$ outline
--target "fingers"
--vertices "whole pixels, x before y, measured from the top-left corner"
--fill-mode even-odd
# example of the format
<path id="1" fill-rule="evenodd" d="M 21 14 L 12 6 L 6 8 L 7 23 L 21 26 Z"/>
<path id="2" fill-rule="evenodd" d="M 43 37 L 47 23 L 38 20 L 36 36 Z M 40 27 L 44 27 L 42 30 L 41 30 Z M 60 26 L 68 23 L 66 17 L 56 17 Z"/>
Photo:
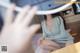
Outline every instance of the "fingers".
<path id="1" fill-rule="evenodd" d="M 44 46 L 42 49 L 49 51 L 53 51 L 58 49 L 60 48 L 57 48 L 49 46 Z"/>
<path id="2" fill-rule="evenodd" d="M 57 43 L 53 41 L 50 41 L 50 43 L 47 43 L 47 45 L 52 47 L 59 48 L 60 48 L 60 45 Z"/>
<path id="3" fill-rule="evenodd" d="M 13 13 L 15 9 L 15 5 L 13 3 L 8 9 L 6 13 L 5 19 L 4 20 L 5 24 L 9 24 L 12 23 L 13 17 L 14 16 Z"/>
<path id="4" fill-rule="evenodd" d="M 29 5 L 23 8 L 22 9 L 16 17 L 15 23 L 16 22 L 21 22 L 21 21 L 25 16 L 25 14 L 26 16 L 29 11 L 31 7 Z"/>
<path id="5" fill-rule="evenodd" d="M 34 35 L 40 27 L 40 25 L 38 24 L 34 25 L 32 25 L 29 30 L 29 35 Z"/>
<path id="6" fill-rule="evenodd" d="M 25 18 L 23 22 L 23 25 L 26 26 L 27 24 L 27 27 L 30 23 L 32 19 L 36 13 L 38 8 L 35 6 L 36 7 L 32 7 L 32 8 L 28 13 Z"/>
<path id="7" fill-rule="evenodd" d="M 53 49 L 60 49 L 60 46 L 58 46 L 54 44 L 55 45 L 47 45 L 47 47 L 51 47 Z"/>
<path id="8" fill-rule="evenodd" d="M 37 42 L 39 46 L 40 46 L 43 40 L 42 36 L 38 41 L 39 42 Z"/>
<path id="9" fill-rule="evenodd" d="M 25 6 L 21 12 L 19 12 L 18 17 L 17 15 L 14 23 L 21 23 L 23 27 L 24 26 L 25 27 L 29 25 L 32 19 L 36 13 L 38 8 L 36 6 L 31 8 L 30 6 L 26 6 L 26 8 Z"/>
<path id="10" fill-rule="evenodd" d="M 48 40 L 43 40 L 41 45 L 41 49 L 42 48 L 46 50 L 51 50 L 52 51 L 53 50 L 60 49 L 59 43 L 58 45 L 56 42 L 55 42 Z"/>

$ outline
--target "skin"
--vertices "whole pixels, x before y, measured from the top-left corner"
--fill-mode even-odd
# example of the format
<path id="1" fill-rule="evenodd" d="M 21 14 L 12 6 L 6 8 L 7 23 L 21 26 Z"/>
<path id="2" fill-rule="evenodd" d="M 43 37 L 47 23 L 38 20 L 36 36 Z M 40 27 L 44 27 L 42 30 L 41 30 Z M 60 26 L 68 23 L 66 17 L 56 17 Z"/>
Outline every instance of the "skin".
<path id="1" fill-rule="evenodd" d="M 52 26 L 53 25 L 52 22 L 53 22 L 52 19 L 53 19 L 51 15 L 46 15 L 47 20 L 46 21 L 47 27 L 50 32 L 52 28 Z"/>
<path id="2" fill-rule="evenodd" d="M 36 32 L 40 27 L 40 24 L 36 24 L 29 26 L 29 25 L 35 14 L 37 10 L 37 7 L 36 6 L 32 7 L 28 6 L 23 7 L 23 10 L 21 12 L 20 11 L 13 22 L 14 15 L 13 17 L 13 13 L 15 9 L 15 5 L 13 3 L 8 9 L 5 16 L 4 25 L 2 31 L 0 35 L 0 45 L 3 45 L 1 46 L 7 45 L 7 48 L 8 52 L 6 53 L 19 53 L 29 49 L 32 49 L 33 52 L 32 46 L 31 48 L 32 42 L 32 38 Z M 30 53 L 32 52 L 28 51 L 26 51 Z"/>
<path id="3" fill-rule="evenodd" d="M 38 44 L 42 50 L 42 52 L 40 53 L 49 53 L 56 50 L 61 48 L 59 44 L 50 40 L 45 39 L 41 37 L 38 41 Z M 51 28 L 52 24 L 52 15 L 48 14 L 47 16 L 46 14 L 46 22 L 48 30 L 50 31 L 52 27 Z"/>
<path id="4" fill-rule="evenodd" d="M 60 49 L 59 43 L 58 45 L 56 42 L 55 42 L 48 40 L 40 38 L 42 39 L 39 40 L 39 44 L 43 51 L 43 53 L 50 53 L 52 51 L 56 51 L 54 50 Z M 47 18 L 46 22 L 48 30 L 50 31 L 52 27 L 51 28 L 52 24 L 52 16 L 50 15 L 46 15 L 46 20 Z"/>
<path id="5" fill-rule="evenodd" d="M 34 35 L 40 27 L 40 24 L 35 24 L 30 26 L 28 25 L 32 22 L 31 21 L 35 15 L 37 11 L 38 8 L 36 6 L 32 7 L 28 6 L 23 7 L 23 10 L 16 15 L 16 17 L 14 17 L 13 12 L 15 11 L 15 7 L 16 7 L 13 3 L 7 10 L 5 17 L 4 24 L 3 28 L 0 34 L 0 47 L 3 46 L 7 46 L 7 50 L 6 53 L 34 53 L 34 50 L 32 46 L 32 39 Z M 44 40 L 42 39 L 39 41 L 41 48 L 51 50 L 55 49 L 54 48 L 54 44 L 56 49 L 57 47 L 58 49 L 59 45 L 57 43 L 49 41 L 50 40 Z M 13 19 L 14 18 L 16 19 Z M 51 44 L 48 44 L 49 43 Z M 46 47 L 48 48 L 45 48 Z"/>
<path id="6" fill-rule="evenodd" d="M 42 49 L 43 50 L 42 53 L 49 53 L 58 49 L 60 49 L 59 43 L 58 45 L 57 43 L 46 39 L 47 40 L 40 39 L 39 41 L 39 45 Z"/>

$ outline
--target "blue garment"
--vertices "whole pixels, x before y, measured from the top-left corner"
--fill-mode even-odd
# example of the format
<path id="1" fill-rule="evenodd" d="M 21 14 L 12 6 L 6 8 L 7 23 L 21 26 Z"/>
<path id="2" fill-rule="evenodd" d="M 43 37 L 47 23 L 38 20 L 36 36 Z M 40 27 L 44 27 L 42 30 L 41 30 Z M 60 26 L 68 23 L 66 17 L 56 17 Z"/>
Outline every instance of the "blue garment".
<path id="1" fill-rule="evenodd" d="M 17 5 L 22 7 L 23 6 L 28 5 L 26 4 L 30 5 L 29 4 L 33 6 L 34 5 L 35 5 L 39 6 L 39 10 L 47 10 L 51 9 L 56 8 L 63 5 L 64 4 L 57 4 L 56 5 L 55 0 L 17 0 L 16 3 Z"/>

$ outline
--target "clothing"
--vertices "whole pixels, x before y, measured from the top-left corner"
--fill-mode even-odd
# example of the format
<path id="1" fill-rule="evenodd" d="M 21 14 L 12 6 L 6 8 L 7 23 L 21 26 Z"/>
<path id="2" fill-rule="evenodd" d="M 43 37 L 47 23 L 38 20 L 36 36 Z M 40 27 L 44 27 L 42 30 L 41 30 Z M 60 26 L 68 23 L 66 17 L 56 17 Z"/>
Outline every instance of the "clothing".
<path id="1" fill-rule="evenodd" d="M 73 42 L 73 39 L 68 32 L 66 32 L 64 28 L 63 20 L 60 17 L 57 17 L 53 19 L 53 25 L 54 25 L 52 29 L 52 31 L 48 31 L 46 26 L 46 28 L 45 21 L 42 21 L 41 25 L 42 25 L 42 29 L 43 29 L 43 34 L 46 39 L 54 40 L 61 43 L 66 43 L 68 40 L 70 41 Z M 35 0 L 33 1 L 33 0 L 16 0 L 16 4 L 17 6 L 20 6 L 20 7 L 25 6 L 26 4 L 32 4 L 43 1 L 43 0 Z M 51 8 L 55 8 L 56 5 L 55 4 L 53 4 L 53 7 L 51 7 L 51 8 L 48 6 L 47 5 L 51 4 L 51 3 L 53 0 L 47 0 L 44 4 L 40 4 L 41 7 L 40 7 L 40 9 L 43 9 L 44 8 L 44 9 L 47 9 L 50 8 L 51 9 Z M 4 17 L 5 8 L 0 8 L 1 13 L 2 17 Z M 10 3 L 10 0 L 3 0 L 4 2 L 6 2 L 6 3 Z M 60 6 L 57 4 L 57 6 Z M 48 7 L 45 7 L 45 5 Z M 41 16 L 40 18 L 42 18 Z M 45 1 L 45 0 L 44 0 Z M 54 0 L 55 1 L 55 0 Z M 47 3 L 46 2 L 47 2 Z M 44 20 L 44 19 L 43 20 Z"/>
<path id="2" fill-rule="evenodd" d="M 16 2 L 14 3 L 18 4 L 16 5 L 22 7 L 26 5 L 30 5 L 29 4 L 32 6 L 36 5 L 40 7 L 37 8 L 40 10 L 47 10 L 59 7 L 63 5 L 64 4 L 56 4 L 55 1 L 57 0 L 16 0 Z"/>
<path id="3" fill-rule="evenodd" d="M 53 28 L 52 28 L 52 31 L 50 32 L 47 29 L 45 24 L 45 21 L 44 21 L 41 23 L 42 29 L 43 29 L 43 33 L 44 35 L 43 36 L 44 38 L 46 38 L 46 39 L 50 39 L 51 41 L 55 41 L 61 45 L 68 42 L 73 42 L 73 38 L 70 36 L 70 34 L 64 30 L 63 22 L 62 19 L 60 17 L 57 17 L 53 19 L 53 24 L 54 24 Z M 39 7 L 40 10 L 47 10 L 47 9 L 51 9 L 56 7 L 56 5 L 51 5 L 51 3 L 53 3 L 52 0 L 47 1 L 47 2 L 39 5 L 41 7 Z M 16 5 L 21 7 L 24 6 L 30 2 L 34 2 L 34 3 L 39 1 L 37 1 L 36 0 L 34 1 L 34 0 L 17 0 Z M 2 10 L 0 10 L 1 12 L 2 17 L 4 17 L 4 13 L 6 9 L 2 7 L 0 9 Z M 39 50 L 37 50 L 38 52 L 37 53 L 39 53 L 40 50 L 40 47 Z M 7 0 L 10 3 L 9 0 Z M 58 18 L 60 18 L 59 20 Z M 39 17 L 42 18 L 42 17 Z M 41 1 L 41 0 L 40 0 Z M 58 5 L 57 5 L 58 6 Z M 61 20 L 61 21 L 60 20 Z M 60 21 L 60 22 L 59 22 Z"/>
<path id="4" fill-rule="evenodd" d="M 46 25 L 46 24 L 45 20 L 42 21 L 41 24 L 43 32 L 43 37 L 46 39 L 48 39 L 56 42 L 60 44 L 63 43 L 63 44 L 66 43 L 73 43 L 73 38 L 64 28 L 64 26 L 62 18 L 59 16 L 53 18 L 53 20 L 52 24 L 53 22 L 52 29 L 50 32 L 48 29 Z M 44 17 L 42 18 L 44 19 Z"/>

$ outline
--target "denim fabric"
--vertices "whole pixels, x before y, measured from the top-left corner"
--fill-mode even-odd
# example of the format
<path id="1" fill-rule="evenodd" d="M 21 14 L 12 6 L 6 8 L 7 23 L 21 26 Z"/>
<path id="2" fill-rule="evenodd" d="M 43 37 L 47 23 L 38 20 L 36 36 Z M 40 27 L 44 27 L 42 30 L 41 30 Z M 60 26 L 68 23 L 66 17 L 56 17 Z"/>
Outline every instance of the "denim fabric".
<path id="1" fill-rule="evenodd" d="M 22 7 L 23 6 L 27 5 L 28 4 L 33 5 L 31 6 L 35 5 L 39 6 L 39 10 L 47 10 L 51 9 L 56 8 L 63 5 L 64 4 L 55 4 L 55 0 L 20 0 L 16 1 L 16 3 L 17 5 Z"/>

